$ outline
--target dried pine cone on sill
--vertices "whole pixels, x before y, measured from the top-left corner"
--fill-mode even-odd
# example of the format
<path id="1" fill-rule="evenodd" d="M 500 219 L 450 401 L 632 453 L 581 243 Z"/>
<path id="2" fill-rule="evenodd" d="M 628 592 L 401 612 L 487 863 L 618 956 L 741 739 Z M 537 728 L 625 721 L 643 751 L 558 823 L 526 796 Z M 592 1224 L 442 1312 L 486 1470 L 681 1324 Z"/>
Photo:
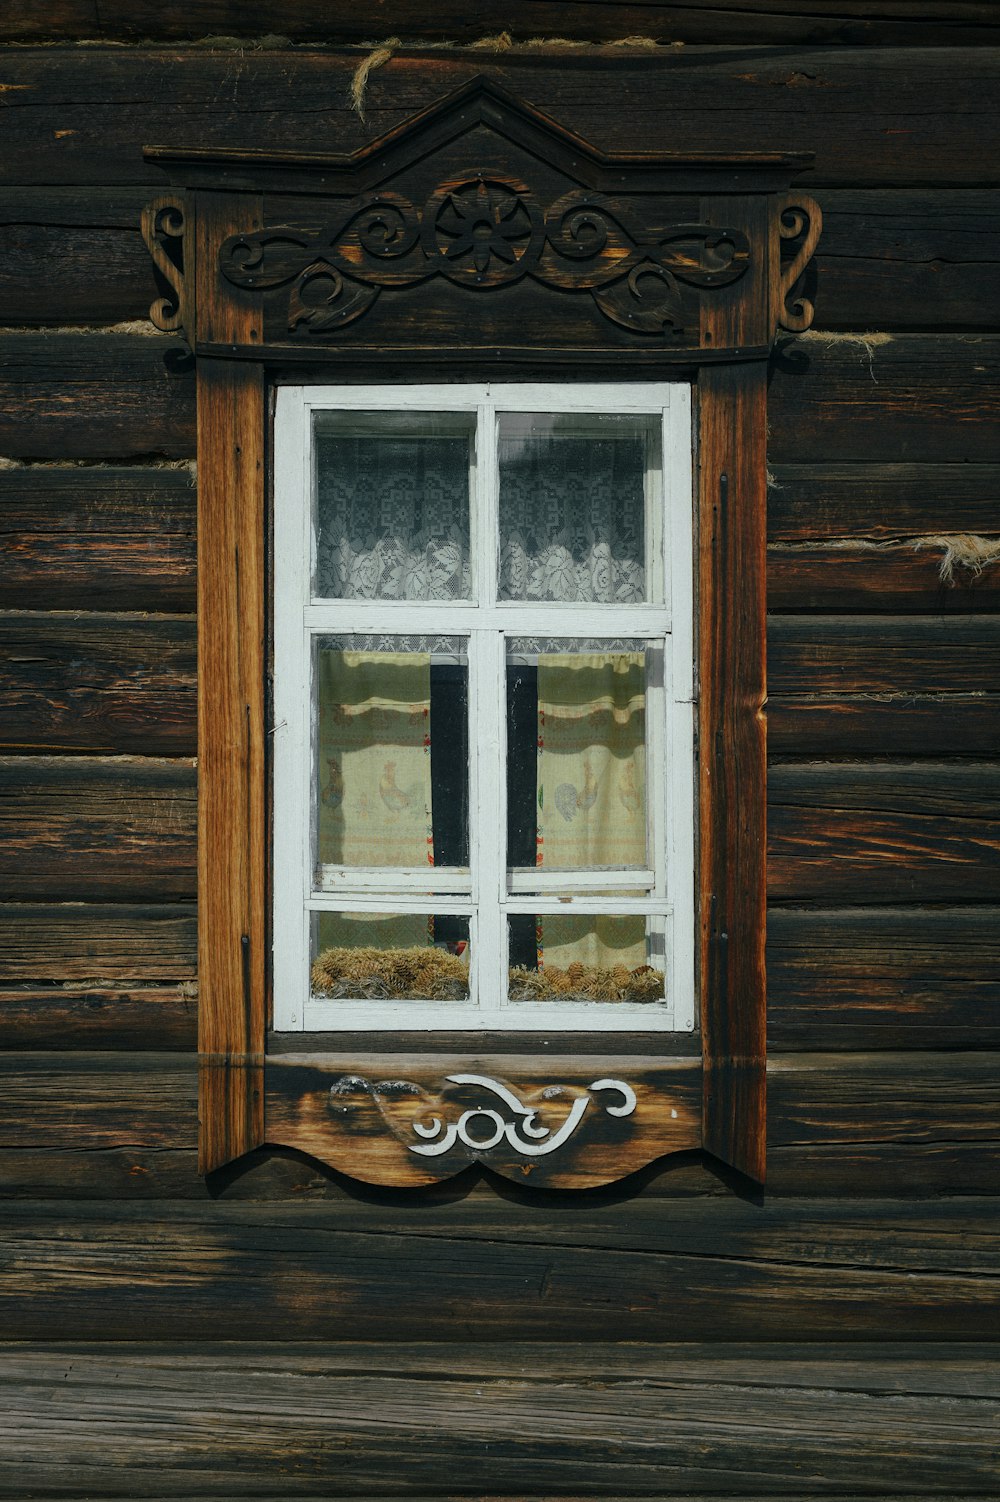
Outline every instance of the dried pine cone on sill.
<path id="1" fill-rule="evenodd" d="M 439 948 L 419 947 L 395 949 L 332 947 L 321 952 L 311 969 L 313 994 L 333 999 L 394 1000 L 462 1000 L 468 997 L 468 970 L 462 959 Z M 565 968 L 549 966 L 539 971 L 516 966 L 509 971 L 509 994 L 512 1001 L 656 1002 L 664 997 L 664 976 L 649 965 L 631 969 L 623 965 L 606 968 L 575 963 Z"/>

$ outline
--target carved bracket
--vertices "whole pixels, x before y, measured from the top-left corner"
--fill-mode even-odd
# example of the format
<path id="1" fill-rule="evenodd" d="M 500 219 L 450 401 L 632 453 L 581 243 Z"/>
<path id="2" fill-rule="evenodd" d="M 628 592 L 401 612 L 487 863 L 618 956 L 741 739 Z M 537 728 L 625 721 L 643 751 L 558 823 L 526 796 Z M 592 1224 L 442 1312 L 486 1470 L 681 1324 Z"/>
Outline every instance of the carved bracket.
<path id="1" fill-rule="evenodd" d="M 165 332 L 193 333 L 187 307 L 185 240 L 185 208 L 183 198 L 162 196 L 155 199 L 142 210 L 141 225 L 143 238 L 157 269 L 172 291 L 172 297 L 156 297 L 150 308 L 150 319 L 157 328 Z"/>
<path id="2" fill-rule="evenodd" d="M 823 220 L 821 208 L 813 198 L 798 194 L 787 196 L 777 209 L 777 240 L 774 261 L 776 283 L 775 324 L 791 332 L 802 333 L 811 326 L 814 315 L 814 303 L 803 295 L 793 296 L 819 241 Z M 802 240 L 792 259 L 782 267 L 780 261 L 780 242 Z"/>
<path id="3" fill-rule="evenodd" d="M 681 223 L 655 234 L 643 229 L 606 196 L 583 190 L 570 191 L 543 209 L 530 189 L 517 179 L 482 172 L 440 184 L 420 208 L 397 193 L 381 192 L 349 202 L 335 220 L 315 234 L 281 226 L 253 235 L 233 235 L 223 243 L 218 257 L 222 274 L 234 287 L 271 290 L 289 284 L 288 331 L 326 336 L 366 314 L 382 290 L 406 288 L 439 275 L 462 287 L 485 291 L 506 287 L 527 276 L 548 287 L 574 292 L 589 291 L 603 316 L 636 335 L 681 335 L 698 310 L 682 296 L 682 286 L 707 291 L 730 284 L 744 274 L 750 262 L 750 243 L 740 229 Z"/>

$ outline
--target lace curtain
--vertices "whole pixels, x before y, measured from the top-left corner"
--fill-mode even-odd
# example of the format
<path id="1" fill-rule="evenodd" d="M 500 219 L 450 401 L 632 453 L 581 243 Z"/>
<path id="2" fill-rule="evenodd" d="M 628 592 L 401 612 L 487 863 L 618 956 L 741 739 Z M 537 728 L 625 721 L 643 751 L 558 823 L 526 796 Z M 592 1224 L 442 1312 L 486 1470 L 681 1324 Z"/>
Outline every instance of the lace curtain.
<path id="1" fill-rule="evenodd" d="M 320 594 L 333 598 L 448 601 L 470 597 L 471 586 L 469 546 L 469 441 L 468 436 L 318 435 L 317 440 L 317 585 Z"/>
<path id="2" fill-rule="evenodd" d="M 533 434 L 528 440 L 515 435 L 500 441 L 500 596 L 505 599 L 599 603 L 633 603 L 645 599 L 644 538 L 645 444 L 643 437 L 551 436 Z"/>

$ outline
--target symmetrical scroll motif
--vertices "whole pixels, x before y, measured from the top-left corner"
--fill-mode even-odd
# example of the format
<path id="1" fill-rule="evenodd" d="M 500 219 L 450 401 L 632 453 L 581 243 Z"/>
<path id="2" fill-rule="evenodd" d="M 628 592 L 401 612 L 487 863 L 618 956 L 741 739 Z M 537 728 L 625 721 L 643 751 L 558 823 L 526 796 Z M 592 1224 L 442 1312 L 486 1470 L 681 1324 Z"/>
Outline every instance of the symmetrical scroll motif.
<path id="1" fill-rule="evenodd" d="M 558 1151 L 575 1135 L 588 1113 L 600 1112 L 610 1118 L 627 1118 L 636 1111 L 637 1095 L 626 1081 L 608 1078 L 595 1079 L 588 1087 L 551 1085 L 534 1092 L 525 1101 L 505 1083 L 485 1075 L 457 1073 L 448 1076 L 444 1087 L 437 1096 L 409 1081 L 372 1082 L 360 1076 L 346 1075 L 335 1081 L 329 1092 L 330 1111 L 346 1118 L 356 1113 L 359 1102 L 374 1103 L 388 1131 L 412 1153 L 423 1158 L 439 1158 L 456 1151 L 466 1158 L 487 1156 L 496 1148 L 528 1160 L 543 1157 Z"/>
<path id="2" fill-rule="evenodd" d="M 270 290 L 290 284 L 288 330 L 317 336 L 342 328 L 367 312 L 383 289 L 403 288 L 439 275 L 458 285 L 485 291 L 510 285 L 527 276 L 551 288 L 590 292 L 602 315 L 633 333 L 680 336 L 693 311 L 682 294 L 683 287 L 709 291 L 742 277 L 751 259 L 748 237 L 737 228 L 683 224 L 655 234 L 632 223 L 621 208 L 602 195 L 575 189 L 543 210 L 525 184 L 492 173 L 442 183 L 419 209 L 398 194 L 385 192 L 351 202 L 333 223 L 314 233 L 284 226 L 228 239 L 220 249 L 220 271 L 236 287 Z"/>
<path id="3" fill-rule="evenodd" d="M 822 228 L 822 210 L 813 198 L 801 195 L 787 197 L 778 212 L 778 241 L 802 241 L 794 255 L 780 270 L 776 315 L 776 321 L 782 327 L 792 332 L 803 332 L 811 326 L 814 314 L 814 303 L 803 295 L 793 296 L 797 285 L 817 246 Z"/>
<path id="4" fill-rule="evenodd" d="M 172 296 L 156 298 L 150 308 L 150 318 L 155 327 L 165 332 L 183 331 L 188 328 L 185 301 L 185 272 L 184 249 L 185 220 L 183 200 L 171 197 L 158 197 L 144 208 L 141 217 L 141 225 L 144 241 L 159 272 L 172 290 Z"/>

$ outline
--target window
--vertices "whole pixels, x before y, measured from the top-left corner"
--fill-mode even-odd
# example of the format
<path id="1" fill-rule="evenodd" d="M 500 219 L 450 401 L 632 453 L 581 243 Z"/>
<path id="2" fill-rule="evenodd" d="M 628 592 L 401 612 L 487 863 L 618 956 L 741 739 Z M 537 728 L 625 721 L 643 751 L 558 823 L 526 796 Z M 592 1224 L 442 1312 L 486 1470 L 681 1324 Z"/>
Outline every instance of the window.
<path id="1" fill-rule="evenodd" d="M 695 1027 L 695 941 L 691 410 L 687 384 L 280 387 L 275 422 L 273 995 L 275 1031 L 689 1032 Z"/>

